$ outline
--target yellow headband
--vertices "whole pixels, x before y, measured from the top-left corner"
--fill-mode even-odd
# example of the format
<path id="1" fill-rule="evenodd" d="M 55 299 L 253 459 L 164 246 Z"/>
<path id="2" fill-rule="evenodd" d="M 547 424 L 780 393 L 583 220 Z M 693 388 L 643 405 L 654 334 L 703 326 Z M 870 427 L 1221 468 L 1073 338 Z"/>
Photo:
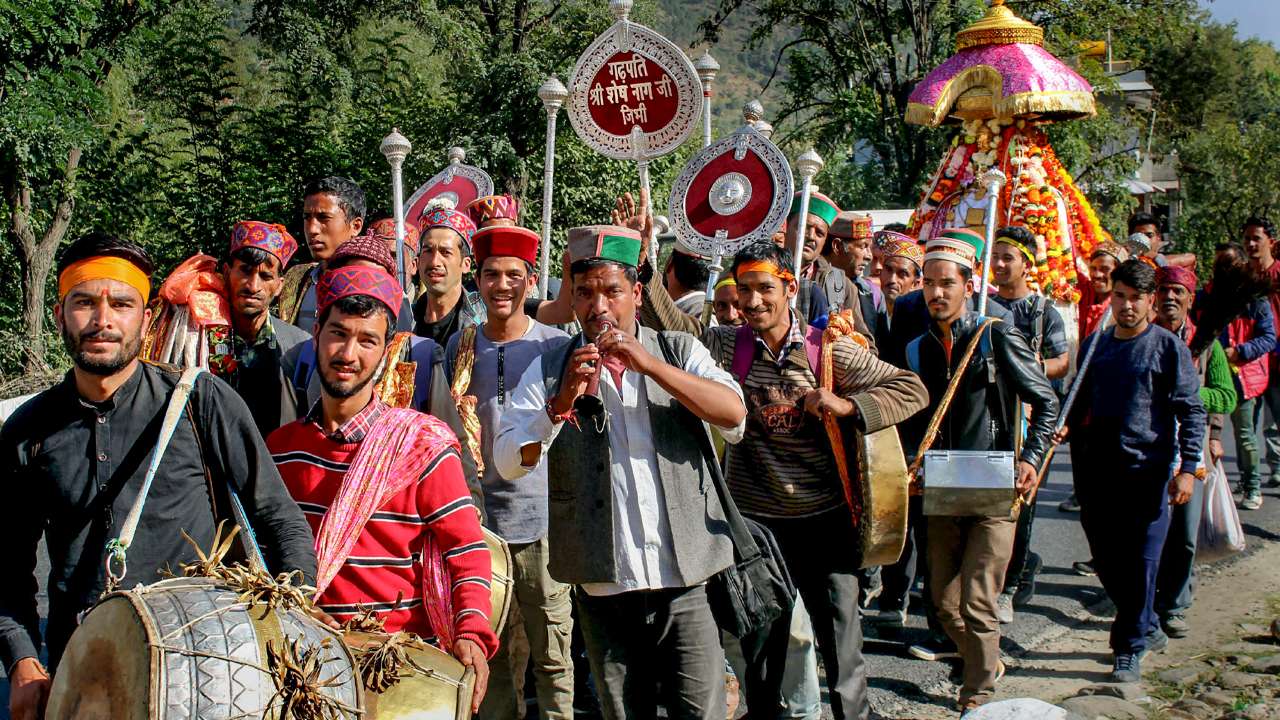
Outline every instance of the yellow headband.
<path id="1" fill-rule="evenodd" d="M 713 290 L 717 290 L 723 287 L 730 286 L 736 286 L 736 279 L 732 276 L 726 276 L 718 281 L 714 286 Z"/>
<path id="2" fill-rule="evenodd" d="M 137 290 L 142 296 L 144 303 L 149 300 L 150 280 L 142 270 L 128 260 L 112 256 L 98 256 L 78 261 L 67 267 L 59 276 L 58 295 L 60 302 L 74 288 L 83 283 L 100 279 L 112 279 L 126 284 Z"/>
<path id="3" fill-rule="evenodd" d="M 795 280 L 794 274 L 789 270 L 779 267 L 776 263 L 766 260 L 752 260 L 740 264 L 735 271 L 735 280 L 738 273 L 759 272 L 764 272 L 779 278 L 785 281 L 791 281 Z"/>

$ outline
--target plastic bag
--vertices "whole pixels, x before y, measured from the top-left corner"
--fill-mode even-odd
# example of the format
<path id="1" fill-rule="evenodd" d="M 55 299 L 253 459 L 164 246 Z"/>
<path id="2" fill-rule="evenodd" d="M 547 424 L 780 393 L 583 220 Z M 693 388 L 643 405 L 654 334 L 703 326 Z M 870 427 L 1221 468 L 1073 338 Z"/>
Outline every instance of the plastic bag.
<path id="1" fill-rule="evenodd" d="M 1237 511 L 1234 498 L 1221 462 L 1215 464 L 1203 494 L 1204 509 L 1201 516 L 1196 553 L 1196 562 L 1210 562 L 1222 559 L 1245 550 L 1245 535 Z"/>

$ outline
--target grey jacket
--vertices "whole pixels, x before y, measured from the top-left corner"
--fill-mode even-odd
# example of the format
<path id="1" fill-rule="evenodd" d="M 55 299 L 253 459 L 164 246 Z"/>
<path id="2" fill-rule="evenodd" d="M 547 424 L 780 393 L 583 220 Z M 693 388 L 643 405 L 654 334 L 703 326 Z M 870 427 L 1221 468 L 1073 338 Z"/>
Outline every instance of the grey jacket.
<path id="1" fill-rule="evenodd" d="M 549 516 L 550 574 L 558 581 L 573 584 L 617 582 L 618 576 L 615 560 L 612 483 L 609 476 L 611 463 L 608 421 L 582 416 L 576 426 L 566 423 L 548 450 Z M 711 443 L 707 426 L 656 382 L 646 383 L 652 432 L 671 531 L 679 581 L 686 587 L 698 585 L 732 564 L 732 545 L 725 513 L 712 482 L 713 468 L 708 466 L 702 443 Z M 583 343 L 580 335 L 560 349 L 542 357 L 542 370 L 548 398 L 555 395 L 570 354 Z M 696 339 L 684 332 L 662 333 L 677 360 L 683 363 Z M 637 330 L 644 348 L 657 358 L 665 356 L 656 331 L 642 327 Z"/>

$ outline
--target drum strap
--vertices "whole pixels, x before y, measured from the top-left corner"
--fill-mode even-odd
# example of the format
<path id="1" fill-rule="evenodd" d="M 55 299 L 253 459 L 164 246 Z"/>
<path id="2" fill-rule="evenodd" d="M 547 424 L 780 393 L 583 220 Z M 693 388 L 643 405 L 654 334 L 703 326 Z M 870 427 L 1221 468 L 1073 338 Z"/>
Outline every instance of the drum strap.
<path id="1" fill-rule="evenodd" d="M 198 366 L 185 369 L 168 402 L 160 432 L 138 495 L 123 524 L 119 536 L 107 543 L 106 568 L 108 591 L 117 588 L 127 573 L 127 551 L 134 538 L 148 494 L 164 454 L 171 440 L 198 377 L 204 371 Z M 120 569 L 117 575 L 113 565 Z"/>

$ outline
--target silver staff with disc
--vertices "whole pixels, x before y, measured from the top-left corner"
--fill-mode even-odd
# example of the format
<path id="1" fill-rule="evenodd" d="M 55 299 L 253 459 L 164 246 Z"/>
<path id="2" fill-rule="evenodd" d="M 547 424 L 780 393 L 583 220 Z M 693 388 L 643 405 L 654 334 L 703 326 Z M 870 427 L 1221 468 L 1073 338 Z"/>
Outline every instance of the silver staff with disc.
<path id="1" fill-rule="evenodd" d="M 707 285 L 703 321 L 708 322 L 711 316 L 714 286 L 723 270 L 723 258 L 756 241 L 768 241 L 786 218 L 793 190 L 793 177 L 785 155 L 770 141 L 749 125 L 744 125 L 732 134 L 702 149 L 691 158 L 675 181 L 670 198 L 669 211 L 673 229 L 678 239 L 695 252 L 713 258 Z"/>
<path id="2" fill-rule="evenodd" d="M 801 196 L 798 214 L 798 227 L 796 235 L 796 246 L 793 250 L 794 254 L 792 271 L 798 283 L 802 273 L 804 244 L 807 228 L 807 222 L 808 210 L 813 189 L 812 180 L 824 165 L 824 161 L 812 147 L 799 156 L 796 161 L 796 171 L 801 179 Z M 791 297 L 791 307 L 795 308 L 799 297 L 799 293 Z"/>

